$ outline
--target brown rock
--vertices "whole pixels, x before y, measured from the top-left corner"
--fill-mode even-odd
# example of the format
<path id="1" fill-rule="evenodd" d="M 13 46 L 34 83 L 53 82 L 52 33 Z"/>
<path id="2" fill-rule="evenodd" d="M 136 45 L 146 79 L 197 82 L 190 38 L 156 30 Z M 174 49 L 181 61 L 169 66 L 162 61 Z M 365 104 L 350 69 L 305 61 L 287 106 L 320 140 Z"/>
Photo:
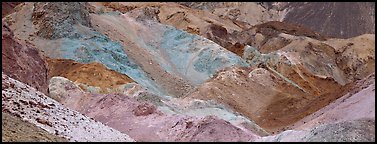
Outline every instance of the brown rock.
<path id="1" fill-rule="evenodd" d="M 103 65 L 99 63 L 91 63 L 85 64 L 76 62 L 72 60 L 64 59 L 52 59 L 48 58 L 47 60 L 49 69 L 49 79 L 55 76 L 59 76 L 64 77 L 74 82 L 85 84 L 88 86 L 92 86 L 101 88 L 101 93 L 107 93 L 114 90 L 121 85 L 123 85 L 128 83 L 135 82 L 126 75 L 121 74 L 115 71 L 108 69 Z M 106 90 L 110 88 L 110 91 Z M 85 88 L 81 87 L 82 88 L 85 90 Z"/>
<path id="2" fill-rule="evenodd" d="M 31 123 L 23 121 L 22 119 L 14 116 L 8 113 L 3 112 L 2 115 L 2 141 L 5 142 L 16 142 L 14 141 L 21 142 L 19 141 L 25 142 L 29 141 L 34 142 L 43 142 L 47 141 L 52 142 L 67 142 L 68 140 L 64 138 L 51 134 L 39 127 L 38 127 Z"/>
<path id="3" fill-rule="evenodd" d="M 134 115 L 139 116 L 144 116 L 154 113 L 156 111 L 156 107 L 153 105 L 148 103 L 145 103 L 138 105 L 136 109 L 133 110 Z"/>
<path id="4" fill-rule="evenodd" d="M 322 34 L 338 38 L 349 38 L 357 36 L 362 34 L 369 33 L 375 33 L 375 2 L 322 2 L 315 3 L 293 2 L 286 5 L 286 6 L 289 11 L 286 15 L 283 21 L 291 23 L 303 25 L 312 29 Z"/>

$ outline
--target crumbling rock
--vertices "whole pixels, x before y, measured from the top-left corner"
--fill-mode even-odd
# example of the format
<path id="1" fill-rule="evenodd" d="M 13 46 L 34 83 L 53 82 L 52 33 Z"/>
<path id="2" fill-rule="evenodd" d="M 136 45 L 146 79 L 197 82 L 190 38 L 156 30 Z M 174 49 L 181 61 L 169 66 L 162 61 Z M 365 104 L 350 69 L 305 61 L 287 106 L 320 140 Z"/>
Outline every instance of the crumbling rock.
<path id="1" fill-rule="evenodd" d="M 15 7 L 21 3 L 22 2 L 2 2 L 2 18 L 3 18 L 8 15 L 14 12 L 15 12 Z"/>
<path id="2" fill-rule="evenodd" d="M 34 3 L 34 8 L 32 18 L 33 23 L 39 26 L 37 33 L 37 35 L 47 39 L 55 39 L 74 36 L 75 30 L 73 25 L 80 24 L 84 26 L 91 27 L 91 24 L 89 16 L 89 4 L 85 2 L 77 2 L 73 3 L 69 2 L 49 2 L 47 3 L 43 2 Z"/>
<path id="3" fill-rule="evenodd" d="M 29 85 L 46 94 L 48 93 L 47 64 L 43 55 L 36 49 L 34 45 L 26 41 L 22 41 L 18 39 L 13 35 L 13 31 L 11 31 L 7 24 L 3 23 L 2 26 L 2 72 L 8 75 L 13 78 L 23 82 Z"/>
<path id="4" fill-rule="evenodd" d="M 134 141 L 130 137 L 104 125 L 104 124 L 97 122 L 78 112 L 67 108 L 58 102 L 50 98 L 33 88 L 25 84 L 13 79 L 2 73 L 2 85 L 7 84 L 15 84 L 14 88 L 10 87 L 2 90 L 2 110 L 7 109 L 7 113 L 15 115 L 32 124 L 45 130 L 51 134 L 55 134 L 60 137 L 64 137 L 70 141 Z M 25 102 L 20 102 L 18 101 L 27 101 Z"/>

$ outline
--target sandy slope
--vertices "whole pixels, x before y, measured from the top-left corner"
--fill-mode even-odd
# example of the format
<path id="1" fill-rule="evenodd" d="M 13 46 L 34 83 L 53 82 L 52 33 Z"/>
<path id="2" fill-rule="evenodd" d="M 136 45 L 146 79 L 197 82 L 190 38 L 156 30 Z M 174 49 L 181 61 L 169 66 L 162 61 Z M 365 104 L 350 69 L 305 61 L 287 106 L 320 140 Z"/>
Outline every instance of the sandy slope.
<path id="1" fill-rule="evenodd" d="M 51 134 L 44 130 L 39 127 L 38 127 L 33 124 L 24 121 L 20 118 L 7 113 L 2 112 L 2 142 L 67 142 L 68 140 L 64 138 Z"/>

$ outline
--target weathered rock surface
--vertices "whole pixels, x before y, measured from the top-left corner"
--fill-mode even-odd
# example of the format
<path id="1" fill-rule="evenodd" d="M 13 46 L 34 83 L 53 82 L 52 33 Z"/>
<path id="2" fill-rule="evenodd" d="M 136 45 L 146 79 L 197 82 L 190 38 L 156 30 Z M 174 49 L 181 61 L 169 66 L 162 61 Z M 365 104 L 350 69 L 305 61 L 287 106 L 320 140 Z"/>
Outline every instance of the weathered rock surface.
<path id="1" fill-rule="evenodd" d="M 144 21 L 148 20 L 162 23 L 163 24 L 174 26 L 175 28 L 183 30 L 190 33 L 202 36 L 211 40 L 230 51 L 231 51 L 237 54 L 240 49 L 235 40 L 229 38 L 228 34 L 236 32 L 241 32 L 242 30 L 250 27 L 250 25 L 246 23 L 235 20 L 221 18 L 207 11 L 199 10 L 195 10 L 173 3 L 157 3 L 141 5 L 136 5 L 132 3 L 118 3 L 114 2 L 116 3 L 104 4 L 103 3 L 103 7 L 112 8 L 112 9 L 121 11 L 122 13 L 126 13 L 130 16 L 134 18 L 138 21 Z"/>
<path id="2" fill-rule="evenodd" d="M 291 40 L 277 36 L 281 33 L 284 33 L 297 36 L 305 36 L 323 41 L 327 38 L 307 28 L 298 25 L 290 24 L 285 22 L 273 21 L 262 23 L 258 23 L 254 26 L 248 25 L 234 19 L 232 20 L 228 18 L 227 19 L 221 18 L 204 10 L 192 10 L 188 8 L 171 3 L 165 4 L 161 4 L 149 5 L 141 7 L 135 7 L 134 9 L 127 11 L 127 14 L 137 20 L 148 20 L 157 21 L 163 24 L 170 25 L 182 30 L 205 37 L 211 40 L 230 51 L 242 57 L 245 45 L 249 45 L 257 47 L 264 53 L 279 49 L 290 43 Z M 262 41 L 258 41 L 258 34 L 264 37 Z M 128 7 L 127 5 L 117 4 L 121 7 Z"/>
<path id="3" fill-rule="evenodd" d="M 14 21 L 10 27 L 18 38 L 29 41 L 34 44 L 35 44 L 38 49 L 47 56 L 51 58 L 70 59 L 82 63 L 86 63 L 97 62 L 103 64 L 107 68 L 128 76 L 147 89 L 155 93 L 164 93 L 154 81 L 150 79 L 146 73 L 136 64 L 132 60 L 128 58 L 127 54 L 124 52 L 123 47 L 119 42 L 112 41 L 105 36 L 85 26 L 79 24 L 73 25 L 77 31 L 78 37 L 71 37 L 69 38 L 65 37 L 57 39 L 45 39 L 33 34 L 38 31 L 38 30 L 31 20 L 32 19 L 33 3 L 26 3 L 20 10 L 17 15 L 13 15 L 10 19 L 4 22 L 12 23 L 10 21 Z"/>
<path id="4" fill-rule="evenodd" d="M 47 67 L 46 63 L 45 58 L 35 47 L 35 46 L 27 41 L 23 41 L 14 36 L 13 31 L 9 28 L 7 24 L 3 23 L 2 26 L 2 72 L 8 75 L 13 78 L 23 82 L 29 85 L 46 94 L 48 93 Z"/>
<path id="5" fill-rule="evenodd" d="M 11 114 L 2 112 L 2 142 L 67 142 L 68 140 L 64 138 L 51 134 L 44 130 L 39 127 L 35 126 L 35 125 L 24 121 L 20 118 L 12 115 Z"/>
<path id="6" fill-rule="evenodd" d="M 63 98 L 60 101 L 63 105 L 76 110 L 120 131 L 129 135 L 137 141 L 249 141 L 258 137 L 258 136 L 245 129 L 239 128 L 226 121 L 213 116 L 200 117 L 177 114 L 167 115 L 156 108 L 156 106 L 148 102 L 139 102 L 132 97 L 122 94 L 95 94 L 82 92 L 78 86 L 74 86 L 61 92 Z M 60 88 L 71 87 L 73 83 L 64 78 L 56 78 L 56 81 L 51 81 L 51 84 L 57 83 L 61 83 Z"/>
<path id="7" fill-rule="evenodd" d="M 21 3 L 22 2 L 2 2 L 2 18 L 3 18 L 8 15 L 14 12 L 15 12 L 15 7 Z"/>
<path id="8" fill-rule="evenodd" d="M 85 63 L 94 62 L 100 62 L 110 69 L 117 71 L 128 76 L 144 87 L 157 94 L 164 95 L 169 95 L 179 97 L 191 90 L 193 86 L 203 82 L 207 79 L 216 71 L 222 68 L 233 65 L 238 65 L 247 66 L 247 64 L 239 57 L 207 39 L 178 30 L 172 27 L 153 22 L 138 22 L 128 16 L 109 13 L 101 14 L 91 14 L 91 22 L 96 30 L 104 34 L 96 32 L 87 27 L 80 25 L 75 26 L 79 31 L 80 37 L 74 39 L 70 38 L 65 38 L 53 40 L 42 39 L 34 36 L 28 37 L 23 36 L 28 35 L 34 30 L 27 29 L 24 25 L 32 25 L 28 18 L 31 17 L 30 13 L 32 5 L 26 4 L 19 12 L 25 15 L 15 15 L 13 19 L 18 19 L 12 27 L 14 29 L 18 29 L 17 34 L 20 39 L 25 39 L 34 38 L 33 43 L 48 56 L 52 58 L 57 58 L 72 59 L 76 61 Z M 52 50 L 51 47 L 57 47 Z M 107 35 L 109 39 L 103 35 Z M 20 30 L 25 29 L 25 31 Z"/>
<path id="9" fill-rule="evenodd" d="M 359 67 L 363 73 L 360 78 L 364 78 L 375 71 L 367 68 L 374 67 L 374 54 L 370 53 L 374 51 L 373 40 L 360 37 L 347 41 L 355 43 L 355 47 L 344 47 L 340 43 L 348 40 L 332 40 L 340 42 L 332 42 L 334 47 L 326 44 L 326 42 L 330 43 L 332 41 L 320 41 L 309 38 L 302 38 L 285 34 L 280 34 L 281 37 L 285 37 L 291 39 L 291 43 L 278 50 L 265 54 L 261 53 L 255 48 L 247 46 L 243 56 L 252 67 L 244 69 L 240 68 L 230 68 L 224 71 L 221 71 L 214 77 L 198 87 L 191 93 L 187 97 L 207 100 L 212 99 L 229 106 L 234 110 L 243 114 L 253 120 L 261 127 L 269 132 L 274 133 L 287 129 L 288 126 L 327 105 L 333 101 L 347 93 L 350 89 L 354 80 L 358 79 L 354 73 L 356 64 L 353 59 L 358 59 Z M 364 51 L 357 54 L 350 54 L 357 50 L 351 50 L 362 45 Z M 343 66 L 338 59 L 343 59 Z M 343 51 L 339 49 L 348 49 Z M 354 71 L 347 71 L 349 69 Z"/>
<path id="10" fill-rule="evenodd" d="M 304 118 L 292 125 L 287 129 L 294 129 L 292 130 L 288 130 L 273 136 L 263 137 L 255 141 L 297 141 L 336 142 L 343 142 L 347 141 L 358 142 L 368 142 L 375 141 L 375 90 L 375 75 L 374 73 L 361 80 L 357 81 L 353 87 L 352 87 L 350 92 L 323 108 L 312 114 Z"/>
<path id="11" fill-rule="evenodd" d="M 89 27 L 91 26 L 89 15 L 89 4 L 84 2 L 78 2 L 74 3 L 66 2 L 38 2 L 34 3 L 32 16 L 33 24 L 38 25 L 37 35 L 47 39 L 54 39 L 66 37 L 76 37 L 75 32 L 73 25 L 80 24 Z"/>
<path id="12" fill-rule="evenodd" d="M 151 77 L 169 94 L 179 97 L 191 90 L 192 86 L 196 86 L 206 80 L 216 71 L 228 66 L 235 65 L 247 66 L 247 64 L 239 57 L 216 44 L 206 39 L 178 30 L 173 27 L 164 25 L 150 21 L 139 22 L 127 15 L 114 15 L 105 14 L 101 15 L 91 15 L 93 20 L 92 24 L 99 25 L 94 28 L 103 33 L 107 34 L 113 41 L 121 41 L 127 55 L 131 58 Z M 114 22 L 115 18 L 119 21 Z M 145 57 L 140 57 L 142 55 Z"/>
<path id="13" fill-rule="evenodd" d="M 281 21 L 304 26 L 316 31 L 321 34 L 338 38 L 349 38 L 368 33 L 373 35 L 375 32 L 375 3 L 369 2 L 346 3 L 332 2 L 321 2 L 317 3 L 303 2 L 225 2 L 221 3 L 217 2 L 177 2 L 194 9 L 206 10 L 223 18 L 235 19 L 253 25 L 264 23 L 270 21 Z"/>
<path id="14" fill-rule="evenodd" d="M 19 117 L 28 122 L 47 131 L 48 133 L 63 137 L 71 141 L 134 141 L 130 137 L 104 125 L 103 123 L 97 122 L 78 112 L 67 108 L 63 106 L 58 102 L 48 97 L 42 93 L 29 86 L 11 78 L 2 73 L 2 111 Z"/>
<path id="15" fill-rule="evenodd" d="M 285 131 L 279 134 L 274 136 L 264 137 L 260 139 L 256 140 L 256 142 L 303 142 L 301 141 L 310 142 L 375 142 L 375 119 L 360 119 L 358 120 L 346 121 L 337 123 L 333 123 L 320 126 L 309 130 L 305 130 L 297 131 L 293 130 Z"/>
<path id="16" fill-rule="evenodd" d="M 287 22 L 292 23 L 303 25 L 312 29 L 322 34 L 338 38 L 349 38 L 357 36 L 364 34 L 375 34 L 375 3 L 371 2 L 320 2 L 316 3 L 304 2 L 293 2 L 286 4 L 285 9 L 288 11 L 283 20 L 283 21 Z"/>
<path id="17" fill-rule="evenodd" d="M 355 82 L 354 86 L 350 87 L 351 91 L 345 95 L 323 108 L 312 114 L 304 118 L 292 125 L 291 129 L 305 129 L 312 128 L 321 124 L 327 124 L 366 118 L 373 119 L 375 118 L 375 74 L 373 73 L 367 77 L 362 80 Z"/>
<path id="18" fill-rule="evenodd" d="M 284 17 L 285 11 L 279 11 L 275 9 L 267 9 L 266 6 L 261 3 L 251 2 L 178 2 L 181 4 L 195 9 L 206 10 L 222 18 L 227 19 L 237 20 L 240 21 L 245 22 L 251 25 L 255 25 L 263 23 L 270 21 L 279 21 Z"/>
<path id="19" fill-rule="evenodd" d="M 243 3 L 239 2 L 229 3 L 185 2 L 181 3 L 149 2 L 145 3 L 129 2 L 51 3 L 33 3 L 27 2 L 16 6 L 3 4 L 8 13 L 3 19 L 3 47 L 12 47 L 1 51 L 3 55 L 3 101 L 3 112 L 22 121 L 22 125 L 30 125 L 33 130 L 41 129 L 42 137 L 34 137 L 36 141 L 56 139 L 47 135 L 61 137 L 71 141 L 96 141 L 100 140 L 119 141 L 133 141 L 127 135 L 131 136 L 137 141 L 374 141 L 375 101 L 374 87 L 375 49 L 375 34 L 365 34 L 372 25 L 374 4 L 360 3 L 353 5 L 346 3 L 296 3 L 274 2 Z M 338 16 L 343 10 L 354 13 L 346 18 Z M 349 36 L 360 32 L 364 34 L 346 39 L 333 38 Z M 338 24 L 341 28 L 334 26 L 345 19 L 347 23 Z M 303 23 L 290 23 L 289 18 Z M 64 108 L 60 103 L 79 112 Z M 38 91 L 43 92 L 53 99 L 48 98 Z M 106 126 L 90 119 L 103 122 Z M 6 133 L 12 137 L 15 133 Z M 365 27 L 356 30 L 360 25 Z M 346 20 L 353 17 L 354 21 Z M 44 55 L 48 57 L 45 63 Z"/>
<path id="20" fill-rule="evenodd" d="M 337 66 L 343 71 L 344 71 L 349 81 L 361 80 L 370 74 L 375 71 L 375 34 L 365 34 L 353 38 L 345 39 L 330 39 L 323 43 L 333 47 L 338 55 L 336 59 Z"/>
<path id="21" fill-rule="evenodd" d="M 134 82 L 132 79 L 125 75 L 123 75 L 115 71 L 107 69 L 106 67 L 101 64 L 97 63 L 90 63 L 84 64 L 76 62 L 72 60 L 62 59 L 47 59 L 48 63 L 49 71 L 49 78 L 57 76 L 65 77 L 78 84 L 83 90 L 101 93 L 110 93 L 117 92 L 120 86 L 130 83 Z M 91 90 L 92 86 L 94 88 L 98 88 L 98 90 L 93 91 Z"/>

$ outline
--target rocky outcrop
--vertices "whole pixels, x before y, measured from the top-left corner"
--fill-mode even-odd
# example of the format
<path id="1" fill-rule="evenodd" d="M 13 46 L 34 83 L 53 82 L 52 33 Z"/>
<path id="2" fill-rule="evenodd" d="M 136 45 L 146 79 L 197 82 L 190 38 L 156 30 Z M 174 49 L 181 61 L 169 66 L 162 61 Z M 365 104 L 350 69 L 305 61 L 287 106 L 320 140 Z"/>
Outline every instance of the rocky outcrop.
<path id="1" fill-rule="evenodd" d="M 224 19 L 228 19 L 235 20 L 247 23 L 251 25 L 255 25 L 263 23 L 270 21 L 279 21 L 284 17 L 285 11 L 280 11 L 273 9 L 267 9 L 264 4 L 255 2 L 178 2 L 178 3 L 189 7 L 194 9 L 198 9 L 208 11 Z"/>
<path id="2" fill-rule="evenodd" d="M 269 21 L 271 22 L 262 23 L 241 31 L 229 32 L 224 28 L 218 25 L 211 24 L 208 28 L 204 36 L 240 56 L 242 56 L 245 50 L 245 46 L 248 45 L 255 47 L 262 53 L 267 53 L 275 51 L 280 49 L 286 46 L 292 42 L 292 40 L 288 38 L 280 36 L 280 34 L 284 34 L 296 36 L 301 37 L 307 37 L 323 41 L 327 39 L 326 37 L 319 34 L 307 28 L 297 25 L 276 21 Z"/>
<path id="3" fill-rule="evenodd" d="M 14 115 L 47 131 L 48 133 L 63 137 L 71 141 L 132 141 L 134 140 L 118 131 L 108 127 L 101 123 L 93 120 L 76 111 L 66 108 L 56 101 L 39 92 L 33 88 L 9 77 L 2 72 L 2 111 Z"/>
<path id="4" fill-rule="evenodd" d="M 162 24 L 171 25 L 177 28 L 193 34 L 200 35 L 209 39 L 213 41 L 223 47 L 237 54 L 242 53 L 242 46 L 236 44 L 236 41 L 228 38 L 231 33 L 235 32 L 239 32 L 245 29 L 250 27 L 250 25 L 236 20 L 224 19 L 210 13 L 211 12 L 200 10 L 193 10 L 183 6 L 177 4 L 171 3 L 164 3 L 162 4 L 148 5 L 144 5 L 140 7 L 134 9 L 130 11 L 126 11 L 129 16 L 133 17 L 137 20 L 142 21 L 146 20 L 150 20 L 162 23 Z M 132 4 L 124 4 L 123 7 L 130 7 Z M 116 5 L 122 6 L 122 4 L 118 4 Z"/>
<path id="5" fill-rule="evenodd" d="M 164 93 L 154 81 L 136 64 L 132 61 L 124 51 L 122 46 L 119 42 L 113 41 L 104 35 L 97 32 L 83 25 L 73 25 L 77 32 L 78 37 L 72 37 L 68 38 L 66 37 L 59 39 L 45 39 L 33 34 L 36 26 L 31 21 L 32 17 L 33 3 L 26 3 L 20 10 L 18 15 L 15 15 L 9 19 L 15 22 L 10 28 L 14 30 L 17 37 L 23 40 L 29 41 L 35 45 L 41 51 L 47 56 L 51 58 L 70 59 L 82 63 L 86 63 L 97 62 L 102 64 L 107 68 L 128 76 L 150 91 L 156 93 Z"/>
<path id="6" fill-rule="evenodd" d="M 369 2 L 348 3 L 326 2 L 315 3 L 301 2 L 225 2 L 221 3 L 215 2 L 178 2 L 178 3 L 189 7 L 195 9 L 205 10 L 210 12 L 223 18 L 235 19 L 252 25 L 256 25 L 270 21 L 281 21 L 294 24 L 302 25 L 311 29 L 323 35 L 339 38 L 350 38 L 367 33 L 374 34 L 375 20 L 375 3 Z M 347 14 L 347 17 L 343 16 Z"/>
<path id="7" fill-rule="evenodd" d="M 89 15 L 89 7 L 88 3 L 82 2 L 73 3 L 65 2 L 51 3 L 53 2 L 45 3 L 40 2 L 38 3 L 34 3 L 34 7 L 32 17 L 33 23 L 39 27 L 37 33 L 37 35 L 47 39 L 56 39 L 66 37 L 76 37 L 75 32 L 73 25 L 79 24 L 84 26 L 91 27 Z"/>
<path id="8" fill-rule="evenodd" d="M 126 85 L 126 84 L 134 82 L 133 80 L 126 75 L 123 75 L 115 71 L 107 69 L 106 67 L 101 64 L 97 63 L 91 63 L 85 64 L 76 62 L 72 60 L 62 59 L 47 59 L 49 70 L 49 79 L 56 76 L 59 76 L 67 78 L 76 83 L 85 91 L 91 91 L 90 87 L 98 88 L 98 90 L 91 92 L 106 93 L 112 93 L 117 92 L 120 86 Z"/>
<path id="9" fill-rule="evenodd" d="M 78 111 L 103 123 L 120 131 L 129 135 L 137 141 L 249 141 L 259 137 L 245 129 L 239 128 L 226 121 L 213 116 L 200 117 L 192 116 L 187 116 L 179 114 L 166 114 L 156 108 L 156 106 L 146 101 L 142 102 L 137 101 L 134 97 L 119 93 L 115 94 L 95 94 L 82 92 L 77 86 L 72 86 L 72 82 L 64 78 L 56 78 L 56 81 L 50 83 L 53 85 L 58 84 L 56 88 L 50 92 L 55 92 L 59 91 L 63 98 L 59 101 L 64 105 Z"/>
<path id="10" fill-rule="evenodd" d="M 192 89 L 192 87 L 203 82 L 211 76 L 216 71 L 228 66 L 235 65 L 247 66 L 246 62 L 239 57 L 216 44 L 208 40 L 171 27 L 150 21 L 149 22 L 137 21 L 127 15 L 92 15 L 93 24 L 99 25 L 95 29 L 108 35 L 113 41 L 121 41 L 127 55 L 131 58 L 163 89 L 169 94 L 176 97 L 180 97 Z M 119 20 L 115 23 L 113 19 Z M 143 41 L 139 41 L 136 39 L 143 39 Z"/>
<path id="11" fill-rule="evenodd" d="M 298 36 L 304 36 L 323 41 L 327 38 L 309 29 L 302 26 L 291 24 L 285 22 L 273 21 L 258 24 L 254 26 L 249 25 L 245 25 L 240 21 L 221 18 L 204 10 L 196 10 L 196 11 L 169 3 L 170 4 L 161 4 L 153 6 L 146 6 L 129 11 L 127 11 L 127 14 L 139 20 L 150 20 L 157 21 L 163 24 L 171 25 L 179 29 L 208 38 L 228 50 L 242 57 L 245 45 L 249 45 L 254 46 L 261 50 L 262 53 L 267 53 L 281 48 L 290 43 L 291 41 L 283 37 L 277 36 L 282 33 Z M 260 37 L 256 36 L 257 34 L 262 35 L 263 39 L 260 41 L 256 40 Z M 124 5 L 125 8 L 128 5 Z"/>
<path id="12" fill-rule="evenodd" d="M 18 38 L 14 36 L 13 31 L 9 28 L 7 24 L 3 23 L 2 26 L 2 72 L 8 75 L 13 78 L 23 82 L 29 85 L 46 94 L 48 93 L 47 65 L 45 58 L 35 47 L 34 45 L 26 41 L 19 40 Z"/>
<path id="13" fill-rule="evenodd" d="M 366 34 L 347 39 L 340 39 L 312 30 L 312 24 L 307 24 L 304 16 L 312 17 L 315 25 L 326 26 L 320 30 L 327 30 L 334 35 L 339 29 L 342 37 L 359 30 L 348 31 L 354 22 L 365 22 L 364 28 L 372 25 L 369 16 L 374 14 L 371 7 L 361 10 L 365 3 L 355 5 L 332 3 L 292 3 L 270 2 L 244 3 L 236 2 L 228 3 L 186 2 L 180 3 L 150 2 L 146 3 L 130 2 L 51 3 L 32 3 L 26 2 L 14 8 L 15 12 L 3 18 L 3 66 L 3 114 L 12 115 L 15 122 L 34 130 L 41 132 L 37 137 L 30 131 L 33 140 L 57 140 L 52 135 L 71 141 L 134 141 L 227 141 L 374 141 L 375 99 L 374 89 L 375 47 L 375 34 Z M 338 24 L 343 27 L 331 30 L 336 23 L 348 18 L 338 17 L 338 6 L 348 8 L 354 12 L 350 17 L 358 16 L 354 21 Z M 7 136 L 14 138 L 21 129 L 7 127 Z M 286 22 L 293 14 L 296 20 L 306 22 L 297 24 Z M 303 7 L 306 12 L 298 13 Z M 314 11 L 310 8 L 323 8 Z M 24 138 L 29 140 L 29 133 Z M 45 63 L 44 56 L 48 57 Z"/>
<path id="14" fill-rule="evenodd" d="M 330 104 L 314 113 L 302 119 L 291 126 L 290 129 L 297 129 L 299 130 L 313 128 L 322 124 L 328 124 L 360 119 L 368 118 L 369 119 L 375 119 L 375 108 L 374 110 L 375 104 L 375 74 L 373 73 L 367 77 L 362 80 L 356 81 L 350 89 L 350 91 L 346 94 Z"/>
<path id="15" fill-rule="evenodd" d="M 267 68 L 248 69 L 230 68 L 230 69 L 219 72 L 213 79 L 209 80 L 195 89 L 194 92 L 189 94 L 186 98 L 194 98 L 206 100 L 212 99 L 231 107 L 233 110 L 243 114 L 257 123 L 257 124 L 270 133 L 281 132 L 285 127 L 311 113 L 312 113 L 326 105 L 340 96 L 333 93 L 324 93 L 320 95 L 309 94 L 302 90 L 302 88 L 290 80 Z M 328 81 L 324 81 L 324 83 L 328 83 Z M 315 104 L 311 102 L 316 101 Z"/>
<path id="16" fill-rule="evenodd" d="M 330 46 L 335 47 L 337 55 L 336 60 L 337 66 L 343 71 L 344 71 L 349 81 L 361 80 L 370 74 L 374 72 L 375 64 L 375 35 L 369 34 L 361 35 L 353 38 L 345 39 L 331 39 L 325 42 L 323 42 Z"/>
<path id="17" fill-rule="evenodd" d="M 355 52 L 356 47 L 347 47 L 343 53 L 341 50 L 342 45 L 336 42 L 326 41 L 319 41 L 311 38 L 289 37 L 285 34 L 279 34 L 279 36 L 289 38 L 292 42 L 280 49 L 267 54 L 263 54 L 253 47 L 247 46 L 243 57 L 252 67 L 247 69 L 239 68 L 230 68 L 224 71 L 220 71 L 210 80 L 199 86 L 191 93 L 187 97 L 207 100 L 212 99 L 229 106 L 234 110 L 244 114 L 269 132 L 274 133 L 284 131 L 292 124 L 310 114 L 313 113 L 349 92 L 354 80 L 358 79 L 343 67 L 353 68 L 354 59 L 358 59 L 359 66 L 362 71 L 369 74 L 373 73 L 373 70 L 368 70 L 369 67 L 374 67 L 374 63 L 370 61 L 374 57 L 372 53 L 366 54 L 363 52 L 373 51 L 373 40 L 369 39 L 353 38 L 359 40 L 343 40 L 353 42 L 361 48 L 359 44 L 363 43 L 363 51 L 358 54 L 350 54 L 351 51 Z M 338 59 L 343 57 L 349 64 L 340 65 Z M 341 55 L 353 55 L 346 58 Z M 325 43 L 333 43 L 331 47 Z M 344 41 L 342 40 L 333 40 L 336 41 Z M 367 75 L 362 76 L 364 79 Z M 268 85 L 268 89 L 264 88 Z"/>

